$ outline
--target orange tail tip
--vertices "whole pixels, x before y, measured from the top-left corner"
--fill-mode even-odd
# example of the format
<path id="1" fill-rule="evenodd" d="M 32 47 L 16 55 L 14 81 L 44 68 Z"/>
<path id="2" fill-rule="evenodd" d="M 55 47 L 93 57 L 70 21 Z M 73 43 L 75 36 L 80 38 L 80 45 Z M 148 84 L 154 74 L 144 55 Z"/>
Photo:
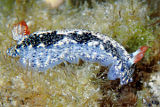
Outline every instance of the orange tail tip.
<path id="1" fill-rule="evenodd" d="M 16 40 L 21 40 L 19 39 L 23 38 L 23 36 L 31 34 L 30 33 L 30 32 L 27 25 L 25 21 L 22 21 L 17 24 L 14 24 L 12 31 L 13 39 Z"/>
<path id="2" fill-rule="evenodd" d="M 134 59 L 134 63 L 136 63 L 140 61 L 144 56 L 144 55 L 148 48 L 147 46 L 142 46 L 142 47 L 138 49 L 135 53 Z"/>

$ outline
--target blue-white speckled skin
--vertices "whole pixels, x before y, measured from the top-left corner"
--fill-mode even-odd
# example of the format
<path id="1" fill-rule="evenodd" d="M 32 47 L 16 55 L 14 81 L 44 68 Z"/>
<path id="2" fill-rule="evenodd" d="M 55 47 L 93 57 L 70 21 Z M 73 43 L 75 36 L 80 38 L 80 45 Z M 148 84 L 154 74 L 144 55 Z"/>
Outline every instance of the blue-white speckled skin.
<path id="1" fill-rule="evenodd" d="M 36 32 L 24 38 L 17 42 L 17 45 L 9 49 L 8 48 L 7 54 L 13 57 L 19 56 L 20 58 L 20 62 L 24 67 L 28 66 L 34 69 L 38 69 L 40 71 L 44 71 L 57 65 L 63 62 L 63 61 L 67 61 L 71 63 L 78 63 L 79 59 L 81 59 L 85 61 L 93 62 L 97 62 L 104 66 L 108 66 L 111 65 L 108 74 L 108 79 L 110 80 L 114 80 L 118 78 L 120 78 L 120 82 L 122 85 L 132 81 L 131 77 L 134 70 L 132 67 L 132 63 L 129 61 L 132 59 L 131 57 L 123 47 L 118 43 L 112 39 L 107 36 L 103 35 L 99 33 L 89 32 L 91 31 L 83 30 L 76 29 L 74 30 L 68 30 L 60 31 L 62 30 L 56 31 L 56 32 L 53 36 L 54 38 L 55 34 L 58 37 L 64 35 L 63 37 L 56 40 L 56 42 L 52 41 L 49 45 L 45 42 L 49 40 L 46 38 L 44 38 L 39 41 L 39 39 L 47 35 L 52 34 L 50 33 L 54 31 L 46 31 Z M 31 38 L 33 39 L 29 39 L 29 43 L 25 42 L 27 38 Z M 36 36 L 37 41 L 33 41 Z M 88 38 L 84 38 L 87 37 L 88 35 Z M 35 36 L 32 35 L 37 35 Z M 34 42 L 39 42 L 37 43 Z"/>
<path id="2" fill-rule="evenodd" d="M 87 45 L 86 45 L 69 44 L 59 47 L 60 46 L 53 47 L 55 46 L 50 46 L 50 48 L 44 49 L 46 48 L 30 49 L 26 48 L 25 50 L 24 48 L 22 53 L 19 53 L 20 58 L 20 62 L 25 66 L 26 65 L 26 61 L 28 61 L 29 66 L 34 67 L 32 68 L 37 68 L 41 71 L 47 70 L 47 69 L 52 67 L 58 64 L 59 64 L 64 61 L 67 61 L 71 63 L 78 63 L 79 59 L 81 59 L 85 61 L 94 62 L 98 62 L 102 65 L 104 66 L 108 66 L 109 64 L 114 63 L 112 62 L 117 60 L 113 60 L 109 55 L 108 56 L 104 50 L 100 50 L 99 48 L 87 47 Z"/>

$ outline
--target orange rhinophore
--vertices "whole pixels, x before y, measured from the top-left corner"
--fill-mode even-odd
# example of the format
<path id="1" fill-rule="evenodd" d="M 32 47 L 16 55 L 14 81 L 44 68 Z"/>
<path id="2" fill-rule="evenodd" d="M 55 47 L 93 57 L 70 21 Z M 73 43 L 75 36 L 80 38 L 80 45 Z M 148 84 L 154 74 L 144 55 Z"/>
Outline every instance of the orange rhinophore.
<path id="1" fill-rule="evenodd" d="M 144 55 L 148 48 L 147 46 L 142 46 L 141 49 L 140 47 L 138 51 L 137 49 L 137 54 L 136 54 L 134 59 L 134 63 L 136 63 L 141 60 L 144 56 Z"/>
<path id="2" fill-rule="evenodd" d="M 14 24 L 12 31 L 13 36 L 12 34 L 14 40 L 18 40 L 22 38 L 22 36 L 29 35 L 30 33 L 30 32 L 27 25 L 25 21 L 24 20 L 18 23 L 19 24 Z"/>
<path id="3" fill-rule="evenodd" d="M 145 53 L 147 51 L 148 47 L 149 46 L 142 46 L 140 49 L 142 53 Z"/>

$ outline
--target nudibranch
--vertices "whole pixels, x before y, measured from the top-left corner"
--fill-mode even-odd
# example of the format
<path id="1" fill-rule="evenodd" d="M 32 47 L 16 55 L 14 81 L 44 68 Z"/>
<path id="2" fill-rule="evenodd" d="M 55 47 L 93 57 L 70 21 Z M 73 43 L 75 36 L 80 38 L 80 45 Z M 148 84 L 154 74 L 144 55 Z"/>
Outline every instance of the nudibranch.
<path id="1" fill-rule="evenodd" d="M 114 80 L 118 78 L 120 79 L 120 84 L 122 85 L 132 81 L 132 75 L 134 71 L 134 69 L 133 65 L 142 59 L 148 47 L 147 46 L 143 46 L 140 48 L 135 52 L 131 54 L 128 53 L 124 48 L 124 47 L 117 42 L 111 38 L 105 35 L 86 30 L 79 29 L 65 30 L 43 31 L 41 31 L 35 32 L 31 34 L 25 21 L 21 21 L 20 23 L 14 25 L 12 32 L 13 36 L 13 39 L 17 41 L 17 45 L 16 45 L 12 47 L 7 50 L 7 54 L 10 56 L 15 57 L 19 56 L 20 58 L 19 60 L 21 64 L 25 67 L 27 66 L 40 71 L 44 71 L 63 62 L 64 61 L 66 61 L 70 63 L 78 63 L 79 59 L 81 59 L 84 61 L 92 62 L 96 62 L 102 65 L 102 66 L 106 66 L 109 67 L 108 78 L 110 80 Z"/>

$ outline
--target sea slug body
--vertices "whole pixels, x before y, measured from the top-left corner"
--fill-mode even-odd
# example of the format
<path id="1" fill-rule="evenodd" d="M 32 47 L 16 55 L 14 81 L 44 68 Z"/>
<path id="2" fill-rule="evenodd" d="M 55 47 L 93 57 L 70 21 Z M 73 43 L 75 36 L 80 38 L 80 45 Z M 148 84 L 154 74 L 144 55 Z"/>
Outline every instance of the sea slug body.
<path id="1" fill-rule="evenodd" d="M 37 69 L 40 71 L 42 71 L 46 70 L 63 62 L 63 61 L 67 61 L 71 63 L 78 63 L 79 59 L 81 59 L 85 61 L 93 62 L 97 62 L 104 66 L 109 66 L 108 79 L 110 80 L 114 80 L 118 78 L 120 78 L 120 84 L 122 85 L 132 81 L 132 77 L 131 77 L 134 70 L 133 65 L 143 58 L 145 52 L 146 52 L 147 48 L 148 47 L 144 46 L 139 49 L 135 52 L 131 54 L 128 54 L 126 50 L 117 42 L 111 38 L 105 35 L 86 30 L 78 29 L 66 30 L 44 31 L 33 32 L 31 35 L 26 24 L 24 21 L 20 22 L 21 23 L 15 25 L 12 31 L 14 40 L 17 40 L 17 45 L 14 46 L 8 49 L 7 52 L 8 55 L 14 57 L 19 56 L 20 58 L 20 62 L 24 67 L 28 66 L 32 68 Z"/>

